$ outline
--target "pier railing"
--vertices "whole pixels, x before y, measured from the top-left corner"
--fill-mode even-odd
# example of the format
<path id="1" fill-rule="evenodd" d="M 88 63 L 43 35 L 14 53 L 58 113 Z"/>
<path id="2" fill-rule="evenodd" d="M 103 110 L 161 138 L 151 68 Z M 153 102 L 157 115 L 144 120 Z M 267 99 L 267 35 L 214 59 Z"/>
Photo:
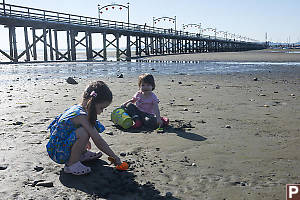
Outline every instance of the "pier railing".
<path id="1" fill-rule="evenodd" d="M 58 12 L 39 9 L 21 6 L 16 5 L 6 4 L 0 3 L 0 14 L 4 17 L 11 17 L 25 19 L 36 20 L 48 22 L 63 23 L 67 24 L 85 26 L 102 28 L 106 29 L 123 30 L 133 32 L 141 32 L 159 35 L 162 34 L 162 35 L 191 37 L 205 39 L 210 39 L 228 41 L 232 41 L 232 40 L 225 38 L 199 34 L 169 29 L 160 28 L 149 26 L 130 23 L 108 20 L 89 17 L 77 15 Z M 241 40 L 235 42 L 247 42 Z"/>

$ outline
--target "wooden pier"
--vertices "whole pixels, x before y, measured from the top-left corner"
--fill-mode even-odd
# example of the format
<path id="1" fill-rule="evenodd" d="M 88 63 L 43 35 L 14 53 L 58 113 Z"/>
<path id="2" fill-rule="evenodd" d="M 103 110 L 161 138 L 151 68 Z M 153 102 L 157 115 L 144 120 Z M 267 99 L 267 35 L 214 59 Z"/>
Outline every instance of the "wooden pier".
<path id="1" fill-rule="evenodd" d="M 160 55 L 179 54 L 209 52 L 234 51 L 241 51 L 261 49 L 265 48 L 264 44 L 254 42 L 238 41 L 186 32 L 159 28 L 143 25 L 113 21 L 70 14 L 50 11 L 9 4 L 0 3 L 0 22 L 1 28 L 8 28 L 9 52 L 4 51 L 0 44 L 0 53 L 4 55 L 11 63 L 44 61 L 42 62 L 57 61 L 78 61 L 78 50 L 79 44 L 85 48 L 85 61 L 101 60 L 106 61 L 108 57 L 108 48 L 115 48 L 115 57 L 117 61 L 123 60 L 130 61 L 135 58 L 154 55 Z M 16 29 L 24 29 L 24 37 L 25 50 L 19 51 L 20 47 L 18 47 Z M 62 31 L 65 36 L 66 49 L 61 49 L 58 36 Z M 42 61 L 37 54 L 37 44 L 42 44 L 43 48 L 43 57 Z M 93 47 L 93 40 L 97 41 L 101 40 L 102 47 L 100 49 Z M 120 45 L 120 39 L 125 40 L 126 48 L 121 50 Z"/>

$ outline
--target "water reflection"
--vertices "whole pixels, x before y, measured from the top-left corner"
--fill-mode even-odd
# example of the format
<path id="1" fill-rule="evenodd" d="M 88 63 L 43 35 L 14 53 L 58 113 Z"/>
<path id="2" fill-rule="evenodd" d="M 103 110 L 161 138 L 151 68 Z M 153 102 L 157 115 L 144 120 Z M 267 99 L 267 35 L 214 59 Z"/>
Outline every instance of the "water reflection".
<path id="1" fill-rule="evenodd" d="M 280 63 L 268 62 L 209 62 L 187 63 L 152 63 L 130 62 L 99 62 L 87 63 L 82 62 L 78 63 L 58 63 L 22 64 L 0 65 L 0 81 L 9 80 L 12 75 L 18 75 L 20 76 L 26 74 L 33 77 L 37 75 L 45 75 L 44 78 L 51 77 L 60 78 L 64 78 L 69 76 L 85 78 L 91 77 L 112 76 L 122 73 L 129 76 L 135 76 L 142 73 L 151 73 L 155 75 L 171 75 L 186 74 L 190 75 L 205 74 L 211 74 L 216 73 L 220 74 L 233 73 L 237 72 L 242 73 L 246 72 L 269 71 L 279 70 L 288 67 L 299 67 L 300 63 L 294 63 L 284 62 Z"/>

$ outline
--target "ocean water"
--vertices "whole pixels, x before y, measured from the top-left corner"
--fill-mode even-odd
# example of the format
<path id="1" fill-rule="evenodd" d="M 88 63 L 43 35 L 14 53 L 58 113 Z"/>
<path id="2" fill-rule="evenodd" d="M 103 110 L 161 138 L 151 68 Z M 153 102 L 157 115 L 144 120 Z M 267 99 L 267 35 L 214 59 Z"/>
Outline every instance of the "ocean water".
<path id="1" fill-rule="evenodd" d="M 300 63 L 296 62 L 282 62 L 278 63 L 270 62 L 209 62 L 187 63 L 179 63 L 167 62 L 163 63 L 133 62 L 85 62 L 69 63 L 66 62 L 62 63 L 46 63 L 14 64 L 0 65 L 0 83 L 13 81 L 17 79 L 20 80 L 45 79 L 58 79 L 70 77 L 84 78 L 103 77 L 115 76 L 122 74 L 125 76 L 136 76 L 142 73 L 151 73 L 154 75 L 188 75 L 211 74 L 245 73 L 257 73 L 265 71 L 279 71 L 286 70 L 291 68 L 300 67 Z"/>

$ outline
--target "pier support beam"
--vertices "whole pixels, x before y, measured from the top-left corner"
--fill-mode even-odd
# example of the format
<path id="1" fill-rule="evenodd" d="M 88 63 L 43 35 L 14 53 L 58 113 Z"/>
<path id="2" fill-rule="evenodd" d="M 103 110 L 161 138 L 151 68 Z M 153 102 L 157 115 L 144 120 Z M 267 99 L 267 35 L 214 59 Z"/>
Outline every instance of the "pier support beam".
<path id="1" fill-rule="evenodd" d="M 10 57 L 13 58 L 14 56 L 13 40 L 13 38 L 12 29 L 13 28 L 9 27 L 9 41 L 10 53 Z"/>
<path id="2" fill-rule="evenodd" d="M 163 51 L 163 43 L 162 38 L 159 38 L 159 50 L 160 48 L 159 53 L 163 55 L 164 54 Z"/>
<path id="3" fill-rule="evenodd" d="M 120 36 L 118 32 L 116 35 L 115 33 L 116 43 L 116 57 L 117 61 L 120 61 L 120 51 L 119 42 Z"/>
<path id="4" fill-rule="evenodd" d="M 154 40 L 153 42 L 153 37 L 150 37 L 150 45 L 151 43 L 150 48 L 150 54 L 152 54 L 153 56 L 154 52 L 154 43 L 153 45 Z"/>
<path id="5" fill-rule="evenodd" d="M 92 33 L 90 32 L 88 32 L 88 38 L 89 46 L 88 44 L 89 54 L 89 60 L 92 60 L 93 58 L 93 54 L 92 39 Z"/>
<path id="6" fill-rule="evenodd" d="M 89 56 L 90 55 L 89 50 L 89 38 L 88 40 L 89 36 L 87 31 L 85 32 L 85 36 L 86 46 L 85 44 L 86 50 L 86 55 L 88 61 L 90 59 Z"/>
<path id="7" fill-rule="evenodd" d="M 148 57 L 149 55 L 149 46 L 148 37 L 145 37 L 145 53 Z"/>
<path id="8" fill-rule="evenodd" d="M 127 39 L 126 54 L 126 61 L 129 61 L 130 63 L 131 59 L 131 50 L 130 39 L 130 35 L 127 35 Z"/>
<path id="9" fill-rule="evenodd" d="M 138 47 L 139 43 L 139 38 L 140 37 L 136 36 L 136 43 L 135 41 L 136 45 L 136 50 L 135 53 L 137 57 L 139 54 L 139 45 Z"/>
<path id="10" fill-rule="evenodd" d="M 158 50 L 159 49 L 158 46 L 159 45 L 158 40 L 160 38 L 156 37 L 155 40 L 155 55 L 157 55 L 159 53 Z"/>
<path id="11" fill-rule="evenodd" d="M 70 31 L 68 31 L 66 32 L 67 36 L 67 53 L 68 61 L 71 61 L 70 48 Z"/>
<path id="12" fill-rule="evenodd" d="M 33 42 L 33 48 L 32 46 L 33 52 L 33 59 L 36 60 L 37 60 L 37 57 L 36 44 L 37 43 Z M 34 42 L 36 37 L 35 29 L 36 28 L 32 28 L 32 32 L 33 40 Z"/>
<path id="13" fill-rule="evenodd" d="M 57 32 L 57 30 L 54 30 L 54 35 L 55 49 L 56 60 L 59 60 L 58 47 Z"/>
<path id="14" fill-rule="evenodd" d="M 71 46 L 71 55 L 72 61 L 76 61 L 76 55 L 75 40 L 75 33 L 72 29 L 70 32 Z"/>
<path id="15" fill-rule="evenodd" d="M 139 35 L 138 39 L 139 37 L 138 42 L 138 50 L 139 48 L 138 52 L 138 56 L 141 57 L 142 51 L 142 45 L 141 45 L 142 43 L 141 39 L 142 39 Z"/>
<path id="16" fill-rule="evenodd" d="M 24 27 L 24 36 L 25 42 L 26 56 L 26 61 L 30 61 L 30 54 L 29 49 L 30 51 L 29 47 L 30 48 L 29 46 L 28 33 L 27 27 Z"/>
<path id="17" fill-rule="evenodd" d="M 44 45 L 44 61 L 48 61 L 47 48 L 47 33 L 46 28 L 43 28 L 43 37 L 44 43 L 43 41 Z"/>
<path id="18" fill-rule="evenodd" d="M 52 37 L 52 33 L 51 29 L 47 30 L 49 31 L 49 38 L 50 52 L 50 60 L 54 61 L 52 60 L 54 60 L 53 54 L 53 50 Z"/>
<path id="19" fill-rule="evenodd" d="M 103 36 L 103 57 L 104 61 L 107 61 L 107 56 L 106 41 L 106 34 L 104 31 Z"/>
<path id="20" fill-rule="evenodd" d="M 15 27 L 9 27 L 9 35 L 10 51 L 10 55 L 13 59 L 13 62 L 18 62 L 17 48 L 16 37 Z"/>

